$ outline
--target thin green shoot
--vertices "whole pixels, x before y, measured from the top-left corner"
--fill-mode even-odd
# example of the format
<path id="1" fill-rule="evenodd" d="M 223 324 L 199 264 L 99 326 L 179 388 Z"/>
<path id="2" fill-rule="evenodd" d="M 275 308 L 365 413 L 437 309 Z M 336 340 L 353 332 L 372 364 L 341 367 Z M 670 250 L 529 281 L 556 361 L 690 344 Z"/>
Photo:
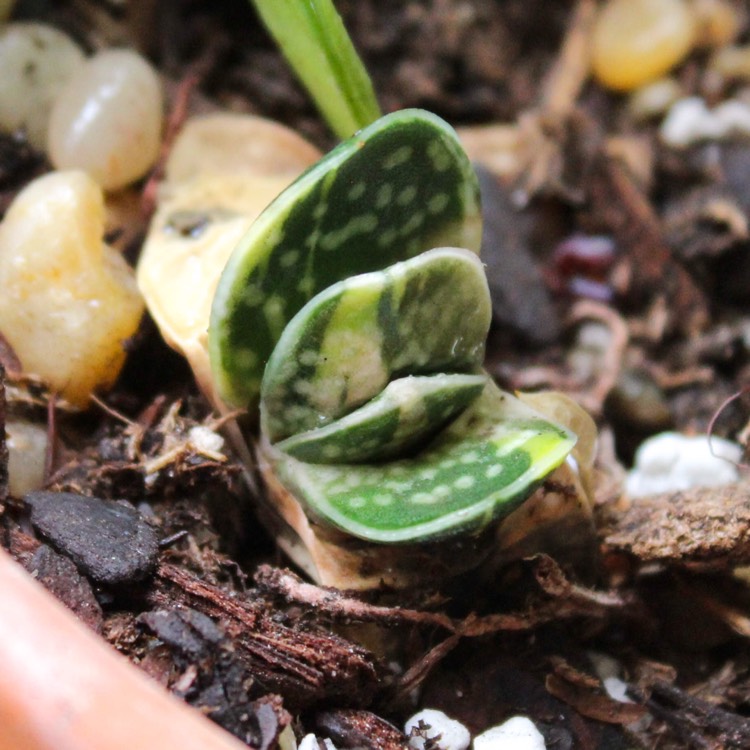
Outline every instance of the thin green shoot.
<path id="1" fill-rule="evenodd" d="M 370 78 L 352 43 L 344 25 L 331 0 L 252 0 L 262 20 L 330 126 L 337 136 L 343 139 L 376 120 L 381 114 Z"/>

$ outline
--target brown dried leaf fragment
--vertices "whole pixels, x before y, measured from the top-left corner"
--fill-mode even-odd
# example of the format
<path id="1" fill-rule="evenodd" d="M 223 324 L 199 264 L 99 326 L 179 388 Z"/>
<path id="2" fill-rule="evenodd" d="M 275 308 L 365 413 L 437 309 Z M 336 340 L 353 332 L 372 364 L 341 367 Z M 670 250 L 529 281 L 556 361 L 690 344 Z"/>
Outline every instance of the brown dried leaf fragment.
<path id="1" fill-rule="evenodd" d="M 721 487 L 699 488 L 638 498 L 628 509 L 622 512 L 602 508 L 599 526 L 604 552 L 608 554 L 625 553 L 633 556 L 641 563 L 665 563 L 694 564 L 717 569 L 732 565 L 747 564 L 750 559 L 750 480 L 744 479 L 739 482 Z"/>

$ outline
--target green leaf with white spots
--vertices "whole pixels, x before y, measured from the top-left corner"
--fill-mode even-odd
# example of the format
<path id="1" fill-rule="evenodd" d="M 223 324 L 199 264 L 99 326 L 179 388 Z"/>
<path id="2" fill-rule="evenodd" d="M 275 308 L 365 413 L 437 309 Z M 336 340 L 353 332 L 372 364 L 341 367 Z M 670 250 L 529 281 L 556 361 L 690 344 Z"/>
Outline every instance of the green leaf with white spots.
<path id="1" fill-rule="evenodd" d="M 263 448 L 276 475 L 304 506 L 308 515 L 364 540 L 388 544 L 432 541 L 459 533 L 477 531 L 513 511 L 533 490 L 542 479 L 562 462 L 575 444 L 575 435 L 551 422 L 489 382 L 483 393 L 448 427 L 430 444 L 414 456 L 381 464 L 316 464 L 300 461 L 268 443 Z"/>
<path id="2" fill-rule="evenodd" d="M 297 434 L 277 444 L 276 448 L 297 459 L 312 463 L 348 463 L 375 462 L 408 455 L 415 447 L 426 442 L 441 428 L 457 416 L 480 395 L 487 382 L 487 375 L 438 374 L 427 376 L 410 376 L 393 381 L 377 396 L 360 408 L 329 425 Z"/>
<path id="3" fill-rule="evenodd" d="M 239 244 L 224 271 L 214 299 L 209 330 L 209 349 L 215 382 L 222 399 L 237 407 L 255 407 L 265 365 L 287 323 L 311 297 L 338 281 L 360 274 L 382 269 L 437 246 L 459 246 L 478 252 L 481 236 L 481 222 L 476 175 L 452 128 L 437 116 L 421 110 L 402 110 L 381 118 L 332 151 L 271 203 Z"/>
<path id="4" fill-rule="evenodd" d="M 262 425 L 271 442 L 330 423 L 377 396 L 393 378 L 405 374 L 474 372 L 483 362 L 485 342 L 491 319 L 491 303 L 483 266 L 476 255 L 464 249 L 438 248 L 380 271 L 355 276 L 332 285 L 308 302 L 286 327 L 266 367 L 261 390 Z"/>

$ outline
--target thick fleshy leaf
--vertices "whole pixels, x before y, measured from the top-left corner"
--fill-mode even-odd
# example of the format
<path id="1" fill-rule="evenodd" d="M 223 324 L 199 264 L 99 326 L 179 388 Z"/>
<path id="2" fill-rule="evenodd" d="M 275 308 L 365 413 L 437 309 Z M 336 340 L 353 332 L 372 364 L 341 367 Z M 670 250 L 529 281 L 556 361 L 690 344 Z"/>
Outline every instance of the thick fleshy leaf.
<path id="1" fill-rule="evenodd" d="M 440 248 L 382 270 L 339 281 L 315 297 L 289 322 L 268 362 L 262 383 L 261 398 L 262 425 L 271 442 L 330 423 L 377 396 L 393 377 L 409 374 L 474 372 L 481 365 L 491 317 L 490 298 L 482 264 L 476 255 L 464 249 Z"/>
<path id="2" fill-rule="evenodd" d="M 362 273 L 378 270 L 437 246 L 455 245 L 479 252 L 481 227 L 477 181 L 473 170 L 451 127 L 438 117 L 422 110 L 402 110 L 381 118 L 332 151 L 279 196 L 254 223 L 233 254 L 224 271 L 213 302 L 209 335 L 209 349 L 215 381 L 222 399 L 235 406 L 250 407 L 256 404 L 264 366 L 287 323 L 309 299 L 335 282 Z"/>
<path id="3" fill-rule="evenodd" d="M 480 395 L 487 381 L 487 375 L 438 374 L 429 376 L 411 376 L 393 381 L 374 399 L 348 415 L 326 426 L 295 435 L 277 444 L 277 448 L 300 460 L 315 463 L 346 463 L 375 462 L 399 456 L 404 457 L 418 445 L 426 443 L 438 430 L 460 414 L 470 403 Z"/>
<path id="4" fill-rule="evenodd" d="M 276 474 L 304 506 L 308 514 L 359 538 L 380 543 L 410 543 L 434 540 L 461 532 L 477 530 L 513 511 L 546 475 L 563 461 L 575 443 L 576 437 L 566 429 L 550 422 L 518 400 L 489 383 L 480 397 L 427 447 L 413 457 L 376 465 L 321 465 L 302 462 L 266 443 L 264 451 Z"/>

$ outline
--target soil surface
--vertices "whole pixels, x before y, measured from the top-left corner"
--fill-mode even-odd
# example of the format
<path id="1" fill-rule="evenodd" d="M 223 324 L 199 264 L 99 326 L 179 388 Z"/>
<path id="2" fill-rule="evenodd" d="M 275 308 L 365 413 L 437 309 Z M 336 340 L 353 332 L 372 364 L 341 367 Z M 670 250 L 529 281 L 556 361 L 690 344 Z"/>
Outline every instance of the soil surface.
<path id="1" fill-rule="evenodd" d="M 0 494 L 0 543 L 114 647 L 253 748 L 273 748 L 284 726 L 332 738 L 337 748 L 403 748 L 402 721 L 422 706 L 442 709 L 476 734 L 519 713 L 534 719 L 550 748 L 709 748 L 750 746 L 750 511 L 750 481 L 740 465 L 740 482 L 717 490 L 700 488 L 628 501 L 621 480 L 643 438 L 667 429 L 729 437 L 747 448 L 750 358 L 750 140 L 732 139 L 673 152 L 658 141 L 658 122 L 634 119 L 626 97 L 612 94 L 580 74 L 576 35 L 585 34 L 593 3 L 534 0 L 345 0 L 336 3 L 371 74 L 384 111 L 424 106 L 459 126 L 514 123 L 532 144 L 516 174 L 500 176 L 478 155 L 486 225 L 483 250 L 493 295 L 493 327 L 486 364 L 503 388 L 556 389 L 574 396 L 596 419 L 600 433 L 594 528 L 584 554 L 549 551 L 509 562 L 488 583 L 479 572 L 441 590 L 360 594 L 319 590 L 293 571 L 253 513 L 253 491 L 234 458 L 202 449 L 191 428 L 221 429 L 180 358 L 164 345 L 152 323 L 144 322 L 117 387 L 86 415 L 68 413 L 38 384 L 7 376 L 3 412 L 46 420 L 55 442 L 46 490 L 100 498 L 76 506 L 101 533 L 76 537 L 65 517 L 44 515 L 44 492 L 26 502 Z M 239 0 L 118 3 L 101 0 L 18 2 L 17 16 L 55 22 L 91 49 L 124 43 L 138 48 L 158 66 L 167 84 L 174 128 L 185 118 L 177 105 L 187 92 L 190 112 L 221 108 L 257 113 L 284 122 L 326 150 L 335 142 L 246 2 Z M 50 167 L 22 139 L 0 137 L 0 205 L 4 210 L 23 184 Z M 706 71 L 708 53 L 697 51 L 674 73 L 685 91 L 717 101 L 742 90 L 742 82 L 714 80 Z M 102 535 L 137 539 L 137 557 L 104 571 Z M 136 259 L 146 219 L 115 231 L 111 239 Z M 606 669 L 626 685 L 628 702 L 617 701 L 603 688 Z M 10 351 L 0 351 L 9 374 L 16 370 Z M 750 40 L 747 18 L 737 39 Z"/>

